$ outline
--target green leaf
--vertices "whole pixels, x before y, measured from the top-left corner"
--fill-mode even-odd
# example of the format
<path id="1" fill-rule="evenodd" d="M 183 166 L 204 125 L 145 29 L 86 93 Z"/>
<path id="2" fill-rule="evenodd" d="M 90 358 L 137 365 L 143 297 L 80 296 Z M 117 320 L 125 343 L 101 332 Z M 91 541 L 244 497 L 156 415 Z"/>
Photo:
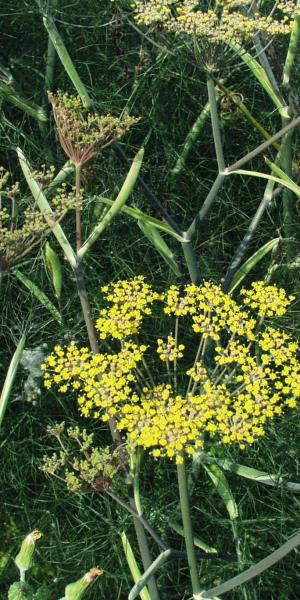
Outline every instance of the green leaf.
<path id="1" fill-rule="evenodd" d="M 18 270 L 14 268 L 13 272 L 16 276 L 31 292 L 52 315 L 54 319 L 58 321 L 61 325 L 62 321 L 61 314 L 49 299 L 47 295 L 34 283 L 26 276 Z"/>
<path id="2" fill-rule="evenodd" d="M 274 174 L 285 183 L 287 187 L 293 191 L 299 198 L 300 194 L 300 188 L 283 170 L 277 165 L 271 161 L 266 157 L 265 156 L 265 160 L 268 165 L 271 169 Z"/>
<path id="3" fill-rule="evenodd" d="M 300 492 L 300 483 L 298 482 L 285 481 L 283 477 L 277 474 L 273 474 L 250 467 L 225 459 L 221 459 L 201 454 L 200 463 L 216 464 L 220 466 L 220 467 L 237 475 L 253 481 L 274 487 L 282 486 L 285 489 L 295 492 Z"/>
<path id="4" fill-rule="evenodd" d="M 172 236 L 176 239 L 182 243 L 187 243 L 187 239 L 181 236 L 177 233 L 166 223 L 157 219 L 146 214 L 142 211 L 140 209 L 126 206 L 122 206 L 121 212 L 125 213 L 139 221 L 141 221 L 147 224 L 152 224 L 157 229 L 166 233 Z M 112 207 L 113 201 L 107 198 L 100 196 L 99 195 L 96 199 L 100 202 L 105 204 Z"/>
<path id="5" fill-rule="evenodd" d="M 135 156 L 121 188 L 116 198 L 113 202 L 110 209 L 105 214 L 101 221 L 96 225 L 91 233 L 78 252 L 78 255 L 81 259 L 107 227 L 108 227 L 113 219 L 121 210 L 127 201 L 134 187 L 140 172 L 144 154 L 144 150 L 142 147 Z"/>
<path id="6" fill-rule="evenodd" d="M 205 469 L 212 481 L 215 487 L 217 492 L 222 499 L 225 505 L 230 518 L 232 521 L 238 517 L 238 508 L 226 477 L 221 469 L 218 465 L 214 464 L 207 465 L 203 464 L 204 469 Z"/>
<path id="7" fill-rule="evenodd" d="M 208 553 L 218 553 L 217 549 L 216 548 L 209 545 L 197 536 L 194 536 L 193 540 L 194 542 L 195 547 L 199 548 L 204 551 Z M 169 525 L 175 532 L 184 537 L 184 530 L 182 526 L 178 523 L 177 522 L 172 520 L 168 520 Z"/>
<path id="8" fill-rule="evenodd" d="M 31 587 L 27 583 L 23 582 L 14 582 L 10 587 L 8 593 L 8 600 L 33 600 L 33 591 Z"/>
<path id="9" fill-rule="evenodd" d="M 41 122 L 47 122 L 48 118 L 45 112 L 42 108 L 31 103 L 21 97 L 14 89 L 11 84 L 7 84 L 0 80 L 0 94 L 4 99 L 31 116 L 32 117 Z"/>
<path id="10" fill-rule="evenodd" d="M 270 98 L 279 111 L 282 116 L 287 116 L 286 111 L 286 107 L 282 97 L 279 94 L 277 90 L 273 87 L 267 74 L 265 70 L 262 66 L 256 59 L 252 57 L 250 53 L 244 50 L 244 49 L 241 45 L 237 43 L 232 41 L 228 41 L 227 44 L 238 54 L 241 59 L 248 67 L 259 82 Z"/>
<path id="11" fill-rule="evenodd" d="M 300 545 L 300 531 L 296 534 L 276 550 L 260 561 L 245 571 L 221 584 L 209 590 L 203 591 L 194 598 L 197 600 L 210 599 L 217 594 L 220 595 L 232 590 L 256 577 L 266 570 L 270 568 L 295 548 Z"/>
<path id="12" fill-rule="evenodd" d="M 133 579 L 136 584 L 141 579 L 142 575 L 139 568 L 132 549 L 128 539 L 125 533 L 126 532 L 122 532 L 121 537 L 123 547 L 126 559 Z M 151 598 L 148 590 L 145 586 L 139 594 L 141 599 L 142 600 L 151 600 Z"/>
<path id="13" fill-rule="evenodd" d="M 250 171 L 239 169 L 228 172 L 228 175 L 243 175 L 256 177 L 266 179 L 277 183 L 289 189 L 294 192 L 297 197 L 300 198 L 300 187 L 294 182 L 284 173 L 285 177 L 276 177 L 272 175 L 255 171 Z M 278 170 L 278 167 L 275 168 Z M 284 172 L 280 170 L 282 173 Z"/>
<path id="14" fill-rule="evenodd" d="M 228 289 L 228 293 L 232 293 L 236 289 L 251 270 L 263 259 L 265 255 L 277 248 L 281 238 L 275 238 L 268 242 L 256 251 L 238 270 L 235 274 L 231 281 L 230 285 Z"/>
<path id="15" fill-rule="evenodd" d="M 0 429 L 2 424 L 10 395 L 16 374 L 23 352 L 25 343 L 25 336 L 22 336 L 19 342 L 16 350 L 12 358 L 4 383 L 1 393 L 0 398 Z"/>
<path id="16" fill-rule="evenodd" d="M 138 225 L 144 234 L 147 238 L 153 245 L 157 251 L 168 265 L 177 277 L 181 277 L 181 273 L 177 264 L 174 258 L 173 253 L 162 237 L 158 230 L 151 224 L 143 222 L 142 220 L 138 220 Z"/>

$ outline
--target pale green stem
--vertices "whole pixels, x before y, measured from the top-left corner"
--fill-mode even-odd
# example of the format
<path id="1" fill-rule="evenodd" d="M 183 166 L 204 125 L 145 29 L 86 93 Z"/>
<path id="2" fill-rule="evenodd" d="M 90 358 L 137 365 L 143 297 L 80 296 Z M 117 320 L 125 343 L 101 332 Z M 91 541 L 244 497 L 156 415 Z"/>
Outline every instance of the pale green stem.
<path id="1" fill-rule="evenodd" d="M 199 344 L 195 358 L 193 366 L 193 368 L 195 368 L 200 356 L 200 355 L 204 341 L 204 338 L 202 334 Z M 191 388 L 193 380 L 191 376 L 190 376 L 186 393 L 186 398 L 187 398 Z"/>
<path id="2" fill-rule="evenodd" d="M 217 196 L 218 192 L 224 181 L 226 175 L 218 174 L 204 202 L 199 212 L 194 219 L 192 223 L 186 233 L 186 238 L 190 240 L 194 235 L 198 229 L 203 226 L 203 223 Z"/>
<path id="3" fill-rule="evenodd" d="M 200 277 L 200 272 L 198 263 L 192 243 L 190 237 L 188 233 L 183 232 L 183 237 L 188 241 L 182 243 L 182 247 L 184 256 L 188 270 L 191 281 L 196 284 L 199 283 Z M 192 234 L 193 235 L 194 231 Z"/>
<path id="4" fill-rule="evenodd" d="M 82 239 L 81 216 L 81 164 L 75 164 L 75 170 L 76 204 L 76 247 L 78 253 L 82 245 Z"/>
<path id="5" fill-rule="evenodd" d="M 178 331 L 179 321 L 178 317 L 176 317 L 175 324 L 175 337 L 174 335 L 175 342 L 175 347 L 177 350 L 178 346 Z M 175 355 L 174 366 L 174 389 L 176 393 L 177 387 L 177 358 Z"/>
<path id="6" fill-rule="evenodd" d="M 223 172 L 225 168 L 224 158 L 222 145 L 219 119 L 218 110 L 216 99 L 216 95 L 215 84 L 212 78 L 208 78 L 207 85 L 211 117 L 215 150 L 217 159 L 219 173 Z"/>
<path id="7" fill-rule="evenodd" d="M 21 583 L 25 583 L 26 581 L 26 571 L 24 569 L 20 569 L 20 581 Z"/>
<path id="8" fill-rule="evenodd" d="M 184 535 L 190 573 L 193 595 L 195 598 L 200 592 L 200 585 L 194 543 L 194 539 L 191 520 L 189 499 L 188 494 L 186 472 L 184 461 L 183 463 L 177 465 L 177 472 L 179 491 L 182 520 L 184 531 Z"/>
<path id="9" fill-rule="evenodd" d="M 300 124 L 300 115 L 296 118 L 292 120 L 287 126 L 283 127 L 280 131 L 275 134 L 268 140 L 264 142 L 253 150 L 237 161 L 228 167 L 226 169 L 226 174 L 229 174 L 234 171 L 238 169 L 251 160 L 269 148 L 275 142 L 292 130 L 298 125 Z"/>
<path id="10" fill-rule="evenodd" d="M 45 83 L 45 87 L 46 93 L 52 90 L 53 86 L 54 78 L 55 64 L 56 52 L 55 47 L 52 41 L 50 36 L 48 36 L 47 58 L 46 60 Z M 48 11 L 55 11 L 59 0 L 48 0 Z"/>
<path id="11" fill-rule="evenodd" d="M 300 35 L 300 15 L 295 18 L 293 29 L 290 38 L 289 46 L 284 67 L 283 78 L 283 84 L 284 88 L 289 88 L 291 75 L 297 53 Z M 297 8 L 300 7 L 300 0 L 297 0 Z"/>

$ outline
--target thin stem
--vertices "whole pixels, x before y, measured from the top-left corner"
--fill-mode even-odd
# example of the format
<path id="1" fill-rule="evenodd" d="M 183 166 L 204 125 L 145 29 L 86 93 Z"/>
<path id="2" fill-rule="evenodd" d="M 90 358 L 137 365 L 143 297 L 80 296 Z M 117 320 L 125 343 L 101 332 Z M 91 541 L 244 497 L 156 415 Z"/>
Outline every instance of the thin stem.
<path id="1" fill-rule="evenodd" d="M 177 357 L 175 353 L 174 366 L 174 389 L 176 393 L 177 387 Z M 179 321 L 178 317 L 176 317 L 175 324 L 175 347 L 177 351 L 178 343 L 178 331 Z"/>
<path id="2" fill-rule="evenodd" d="M 81 164 L 76 164 L 75 167 L 76 194 L 76 242 L 77 252 L 79 251 L 82 245 L 82 240 L 81 217 Z"/>
<path id="3" fill-rule="evenodd" d="M 186 471 L 184 462 L 177 465 L 177 472 L 179 491 L 181 512 L 184 531 L 185 542 L 191 579 L 193 594 L 195 598 L 200 592 L 200 585 L 194 543 L 194 539 L 191 520 L 190 509 L 187 485 Z"/>
<path id="4" fill-rule="evenodd" d="M 204 202 L 199 212 L 194 219 L 192 223 L 186 233 L 186 238 L 190 240 L 196 232 L 198 230 L 203 227 L 203 223 L 215 200 L 217 196 L 219 190 L 225 179 L 225 174 L 218 174 Z"/>
<path id="5" fill-rule="evenodd" d="M 196 355 L 194 360 L 193 369 L 195 369 L 197 363 L 201 352 L 204 340 L 203 334 L 200 340 Z M 190 376 L 189 380 L 186 394 L 186 398 L 187 398 L 191 388 L 192 384 L 192 376 Z"/>
<path id="6" fill-rule="evenodd" d="M 26 579 L 25 580 L 26 576 L 26 570 L 22 569 L 20 569 L 20 581 L 21 583 L 25 583 Z"/>
<path id="7" fill-rule="evenodd" d="M 226 174 L 230 174 L 233 171 L 237 170 L 252 159 L 260 154 L 270 147 L 275 142 L 286 134 L 300 124 L 300 115 L 298 117 L 292 120 L 287 126 L 283 127 L 280 131 L 275 134 L 268 140 L 264 142 L 253 150 L 230 166 L 226 170 Z"/>

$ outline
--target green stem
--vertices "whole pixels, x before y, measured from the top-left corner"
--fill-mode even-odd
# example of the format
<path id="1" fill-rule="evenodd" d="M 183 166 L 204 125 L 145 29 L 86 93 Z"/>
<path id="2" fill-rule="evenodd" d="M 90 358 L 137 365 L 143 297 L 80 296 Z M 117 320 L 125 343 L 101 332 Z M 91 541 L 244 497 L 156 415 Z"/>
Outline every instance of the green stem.
<path id="1" fill-rule="evenodd" d="M 290 40 L 283 73 L 283 84 L 284 88 L 288 89 L 290 84 L 290 80 L 291 74 L 297 53 L 298 43 L 299 45 L 300 31 L 300 15 L 295 17 L 295 19 L 292 34 L 291 32 Z M 300 7 L 300 0 L 298 0 L 297 4 L 297 8 Z"/>
<path id="2" fill-rule="evenodd" d="M 185 463 L 177 464 L 177 472 L 179 491 L 181 512 L 184 531 L 185 542 L 191 579 L 193 595 L 195 598 L 200 592 L 200 585 L 195 551 L 193 539 L 194 539 L 191 520 L 190 509 L 187 485 L 187 481 Z"/>
<path id="3" fill-rule="evenodd" d="M 46 61 L 45 80 L 45 88 L 46 92 L 51 91 L 53 87 L 54 77 L 55 64 L 56 52 L 55 47 L 51 39 L 50 34 L 48 37 L 47 57 Z M 58 0 L 48 0 L 48 10 L 55 11 L 57 6 Z"/>
<path id="4" fill-rule="evenodd" d="M 203 226 L 203 223 L 215 200 L 217 196 L 218 192 L 224 181 L 226 175 L 218 174 L 199 212 L 194 219 L 190 226 L 185 235 L 187 239 L 191 239 L 198 229 Z"/>
<path id="5" fill-rule="evenodd" d="M 234 171 L 238 169 L 251 160 L 269 148 L 275 142 L 292 130 L 298 125 L 300 124 L 300 115 L 298 117 L 292 120 L 289 124 L 285 126 L 281 129 L 268 140 L 264 142 L 258 146 L 253 150 L 237 161 L 225 169 L 227 175 Z"/>
<path id="6" fill-rule="evenodd" d="M 75 164 L 75 170 L 76 204 L 76 244 L 77 252 L 79 251 L 82 245 L 82 239 L 81 216 L 81 164 Z"/>
<path id="7" fill-rule="evenodd" d="M 191 240 L 188 235 L 183 232 L 183 236 L 189 241 L 182 243 L 182 247 L 184 256 L 189 273 L 191 281 L 196 284 L 199 282 L 200 276 L 199 266 Z"/>
<path id="8" fill-rule="evenodd" d="M 220 127 L 219 119 L 218 110 L 216 99 L 216 93 L 214 80 L 212 78 L 208 78 L 207 83 L 210 110 L 213 133 L 214 143 L 218 166 L 219 173 L 223 172 L 225 168 L 225 164 L 222 145 Z"/>

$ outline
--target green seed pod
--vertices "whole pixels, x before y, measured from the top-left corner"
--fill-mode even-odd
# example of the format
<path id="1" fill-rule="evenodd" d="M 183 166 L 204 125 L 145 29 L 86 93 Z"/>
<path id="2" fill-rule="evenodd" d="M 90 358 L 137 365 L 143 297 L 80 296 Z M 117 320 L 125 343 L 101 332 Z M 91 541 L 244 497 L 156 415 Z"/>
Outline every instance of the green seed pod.
<path id="1" fill-rule="evenodd" d="M 32 559 L 35 547 L 36 541 L 42 537 L 42 533 L 38 530 L 34 530 L 29 534 L 26 537 L 23 541 L 19 552 L 15 559 L 15 563 L 18 568 L 21 572 L 25 572 L 31 567 L 32 563 Z"/>
<path id="2" fill-rule="evenodd" d="M 65 600 L 81 600 L 86 590 L 93 581 L 99 576 L 103 574 L 103 571 L 96 568 L 93 568 L 81 578 L 75 582 L 70 584 L 66 586 L 65 591 Z"/>
<path id="3" fill-rule="evenodd" d="M 62 271 L 60 262 L 59 257 L 55 251 L 52 248 L 48 242 L 46 242 L 45 247 L 45 260 L 47 268 L 51 276 L 53 285 L 57 299 L 60 300 L 62 287 Z"/>

